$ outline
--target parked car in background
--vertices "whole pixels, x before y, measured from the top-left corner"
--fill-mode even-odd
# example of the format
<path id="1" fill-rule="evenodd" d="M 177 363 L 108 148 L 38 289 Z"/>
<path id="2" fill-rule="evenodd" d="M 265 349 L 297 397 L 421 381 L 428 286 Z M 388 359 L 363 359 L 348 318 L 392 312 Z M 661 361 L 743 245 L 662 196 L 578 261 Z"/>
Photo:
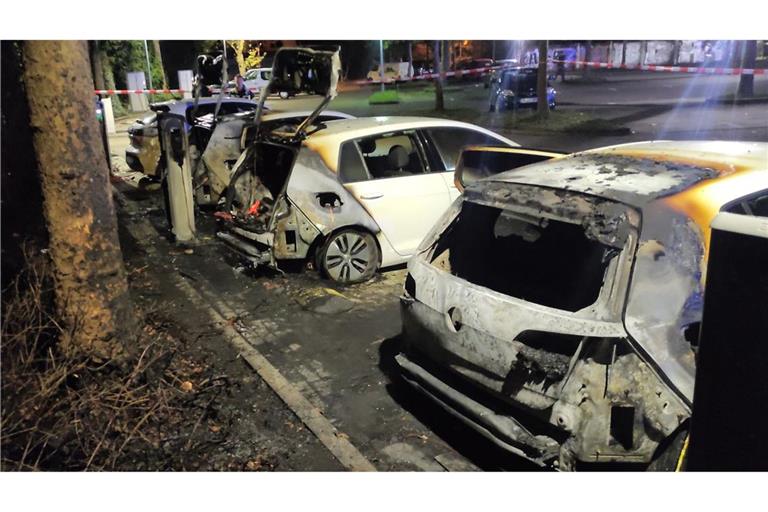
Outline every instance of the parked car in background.
<path id="1" fill-rule="evenodd" d="M 491 58 L 478 58 L 476 59 L 465 59 L 456 63 L 454 69 L 457 73 L 456 80 L 459 81 L 483 82 L 485 77 L 491 73 L 490 69 L 486 69 L 485 71 L 475 71 L 480 69 L 493 67 L 495 63 Z"/>
<path id="2" fill-rule="evenodd" d="M 603 148 L 551 159 L 473 182 L 437 223 L 409 263 L 401 306 L 403 325 L 403 350 L 396 358 L 405 380 L 503 449 L 544 465 L 568 471 L 582 464 L 630 463 L 653 469 L 675 469 L 687 433 L 693 395 L 698 333 L 702 317 L 706 261 L 712 220 L 719 211 L 752 211 L 768 200 L 768 144 L 740 142 L 641 142 Z"/>
<path id="3" fill-rule="evenodd" d="M 160 145 L 158 137 L 157 114 L 152 113 L 132 124 L 128 129 L 129 145 L 126 149 L 125 158 L 127 165 L 133 170 L 143 173 L 151 178 L 159 178 L 158 174 L 160 159 Z M 201 98 L 195 111 L 194 100 L 189 99 L 151 104 L 150 108 L 155 112 L 174 110 L 184 117 L 191 126 L 209 127 L 219 98 Z M 240 112 L 253 112 L 258 104 L 247 99 L 233 98 L 222 98 L 220 110 L 220 116 Z"/>
<path id="4" fill-rule="evenodd" d="M 409 71 L 409 63 L 407 62 L 384 63 L 384 76 L 386 81 L 402 81 L 410 78 Z M 367 77 L 369 81 L 380 81 L 380 71 L 378 65 L 375 68 L 368 72 Z"/>
<path id="5" fill-rule="evenodd" d="M 478 126 L 449 120 L 415 117 L 374 117 L 326 122 L 322 127 L 308 129 L 305 135 L 284 136 L 296 130 L 283 128 L 262 133 L 233 168 L 231 181 L 221 213 L 222 229 L 218 236 L 254 265 L 276 266 L 282 260 L 312 260 L 324 276 L 341 283 L 357 283 L 371 278 L 379 268 L 403 263 L 413 254 L 424 236 L 460 193 L 454 184 L 454 171 L 462 148 L 468 145 L 517 146 L 514 142 Z"/>
<path id="6" fill-rule="evenodd" d="M 492 112 L 506 109 L 529 108 L 535 108 L 538 102 L 537 89 L 538 70 L 534 68 L 511 68 L 502 70 L 494 75 L 490 85 L 489 110 Z M 556 108 L 556 91 L 547 82 L 547 99 L 550 109 Z"/>

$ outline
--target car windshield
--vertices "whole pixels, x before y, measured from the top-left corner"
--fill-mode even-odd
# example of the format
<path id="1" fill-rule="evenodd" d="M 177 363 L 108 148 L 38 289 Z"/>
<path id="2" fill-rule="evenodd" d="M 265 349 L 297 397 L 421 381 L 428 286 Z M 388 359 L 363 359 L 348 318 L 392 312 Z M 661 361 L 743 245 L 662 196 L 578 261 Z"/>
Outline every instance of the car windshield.
<path id="1" fill-rule="evenodd" d="M 537 85 L 537 75 L 532 73 L 522 73 L 515 71 L 504 73 L 502 76 L 501 85 L 502 89 L 515 90 L 522 90 L 535 89 Z"/>

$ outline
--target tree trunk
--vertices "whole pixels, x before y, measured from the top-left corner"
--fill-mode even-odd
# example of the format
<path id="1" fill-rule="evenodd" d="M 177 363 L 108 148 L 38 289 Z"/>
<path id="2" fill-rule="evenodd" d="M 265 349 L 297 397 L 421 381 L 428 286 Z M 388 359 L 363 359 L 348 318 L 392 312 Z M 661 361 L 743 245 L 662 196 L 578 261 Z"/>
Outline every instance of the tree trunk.
<path id="1" fill-rule="evenodd" d="M 408 47 L 408 61 L 409 65 L 408 70 L 408 76 L 409 78 L 413 78 L 413 58 L 412 41 L 407 41 Z"/>
<path id="2" fill-rule="evenodd" d="M 162 85 L 164 89 L 168 89 L 168 84 L 167 77 L 164 66 L 160 44 L 160 40 L 152 40 L 155 57 L 156 57 L 159 63 L 162 73 Z"/>
<path id="3" fill-rule="evenodd" d="M 592 62 L 592 41 L 585 41 L 585 54 L 584 58 L 585 62 Z M 587 77 L 591 76 L 592 70 L 591 66 L 585 64 L 583 71 L 582 76 Z"/>
<path id="4" fill-rule="evenodd" d="M 436 97 L 435 111 L 444 111 L 444 101 L 443 88 L 444 72 L 442 63 L 441 46 L 442 46 L 440 41 L 434 41 L 433 52 L 434 57 L 435 71 L 439 76 L 434 80 Z"/>
<path id="5" fill-rule="evenodd" d="M 99 46 L 99 41 L 95 40 L 90 42 L 89 47 L 95 88 L 101 90 L 106 89 L 105 85 L 102 58 L 102 54 Z"/>
<path id="6" fill-rule="evenodd" d="M 242 75 L 246 74 L 245 63 L 245 58 L 244 53 L 246 46 L 246 40 L 232 40 L 228 42 L 234 51 L 234 55 L 238 68 L 238 73 Z"/>
<path id="7" fill-rule="evenodd" d="M 537 97 L 538 101 L 537 105 L 537 109 L 539 116 L 544 118 L 548 117 L 549 111 L 547 92 L 548 72 L 547 68 L 548 63 L 547 59 L 548 45 L 548 41 L 544 40 L 538 42 L 538 62 L 537 85 Z"/>
<path id="8" fill-rule="evenodd" d="M 49 249 L 54 268 L 56 304 L 64 332 L 61 347 L 72 352 L 83 352 L 99 359 L 122 356 L 130 350 L 137 324 L 129 294 L 117 232 L 117 225 L 107 170 L 102 152 L 101 135 L 95 115 L 92 96 L 89 92 L 93 86 L 86 41 L 26 41 L 23 48 L 24 78 L 44 199 L 44 213 L 50 241 Z"/>
<path id="9" fill-rule="evenodd" d="M 748 40 L 743 42 L 742 49 L 741 68 L 748 69 L 754 69 L 755 67 L 757 50 L 757 40 Z M 754 94 L 754 74 L 741 74 L 737 94 L 738 97 L 752 97 Z"/>

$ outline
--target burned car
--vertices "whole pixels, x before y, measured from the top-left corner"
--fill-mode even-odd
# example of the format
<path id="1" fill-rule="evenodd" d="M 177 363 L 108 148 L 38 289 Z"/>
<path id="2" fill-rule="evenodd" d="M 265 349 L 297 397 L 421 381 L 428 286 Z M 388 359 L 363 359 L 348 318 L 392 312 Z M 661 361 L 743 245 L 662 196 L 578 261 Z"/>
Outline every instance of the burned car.
<path id="1" fill-rule="evenodd" d="M 688 428 L 694 384 L 697 337 L 702 314 L 704 273 L 712 219 L 720 210 L 752 204 L 742 199 L 768 193 L 768 144 L 731 142 L 650 142 L 596 149 L 530 165 L 471 183 L 410 259 L 401 307 L 403 326 L 403 349 L 395 358 L 406 381 L 502 448 L 544 466 L 569 470 L 593 463 L 626 463 L 661 469 L 674 463 Z"/>
<path id="2" fill-rule="evenodd" d="M 461 148 L 469 143 L 513 147 L 516 143 L 474 125 L 449 120 L 413 117 L 378 117 L 327 122 L 297 141 L 280 140 L 279 132 L 272 131 L 250 146 L 234 176 L 223 211 L 225 222 L 219 236 L 254 264 L 275 266 L 279 260 L 311 260 L 326 277 L 342 283 L 354 283 L 368 280 L 379 268 L 403 263 L 413 254 L 424 236 L 460 193 L 454 183 L 454 169 Z"/>
<path id="3" fill-rule="evenodd" d="M 453 174 L 462 147 L 472 144 L 514 147 L 514 142 L 477 126 L 448 120 L 416 117 L 381 117 L 317 122 L 335 93 L 335 83 L 325 85 L 326 95 L 315 111 L 300 123 L 269 126 L 257 116 L 257 123 L 243 135 L 247 148 L 232 167 L 231 176 L 219 211 L 220 229 L 216 235 L 252 265 L 279 268 L 279 261 L 309 261 L 327 277 L 340 283 L 357 283 L 371 278 L 379 268 L 403 263 L 413 254 L 425 234 L 459 194 L 453 182 Z M 316 93 L 323 85 L 300 78 L 328 76 L 326 57 L 338 67 L 338 54 L 320 53 L 305 49 L 283 49 L 275 56 L 273 81 L 262 92 L 262 99 L 275 87 Z"/>
<path id="4" fill-rule="evenodd" d="M 157 112 L 168 112 L 172 110 L 178 115 L 187 119 L 190 127 L 199 125 L 205 130 L 211 130 L 211 119 L 218 100 L 206 98 L 198 101 L 196 107 L 193 100 L 170 101 L 149 105 L 153 113 L 134 122 L 128 129 L 129 144 L 125 152 L 125 161 L 132 170 L 143 173 L 148 177 L 159 179 L 161 167 L 160 148 L 157 120 Z M 221 103 L 219 114 L 223 116 L 237 113 L 252 112 L 258 107 L 254 101 L 240 99 L 224 98 Z"/>

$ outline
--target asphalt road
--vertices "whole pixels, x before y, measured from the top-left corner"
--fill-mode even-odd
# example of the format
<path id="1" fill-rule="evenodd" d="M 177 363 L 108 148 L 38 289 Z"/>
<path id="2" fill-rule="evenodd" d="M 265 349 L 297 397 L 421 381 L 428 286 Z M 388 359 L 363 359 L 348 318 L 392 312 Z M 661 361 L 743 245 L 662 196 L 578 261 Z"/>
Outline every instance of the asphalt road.
<path id="1" fill-rule="evenodd" d="M 510 116 L 509 111 L 488 116 L 488 90 L 479 84 L 449 84 L 445 95 L 446 111 L 443 116 L 479 124 L 508 136 L 521 144 L 570 151 L 643 140 L 672 139 L 768 141 L 768 102 L 745 105 L 707 103 L 707 99 L 735 93 L 740 77 L 732 76 L 639 72 L 595 72 L 589 82 L 571 74 L 565 83 L 554 82 L 560 110 L 584 113 L 597 118 L 613 120 L 631 129 L 632 134 L 620 136 L 600 136 L 576 133 L 535 133 L 503 129 L 504 116 Z M 429 84 L 398 85 L 402 103 L 394 105 L 368 105 L 367 97 L 379 87 L 364 86 L 341 92 L 328 108 L 359 116 L 408 115 L 433 115 L 434 97 Z M 317 104 L 318 98 L 299 96 L 286 100 L 270 100 L 269 105 L 276 110 L 307 110 Z M 756 76 L 754 94 L 768 96 L 768 76 Z"/>

